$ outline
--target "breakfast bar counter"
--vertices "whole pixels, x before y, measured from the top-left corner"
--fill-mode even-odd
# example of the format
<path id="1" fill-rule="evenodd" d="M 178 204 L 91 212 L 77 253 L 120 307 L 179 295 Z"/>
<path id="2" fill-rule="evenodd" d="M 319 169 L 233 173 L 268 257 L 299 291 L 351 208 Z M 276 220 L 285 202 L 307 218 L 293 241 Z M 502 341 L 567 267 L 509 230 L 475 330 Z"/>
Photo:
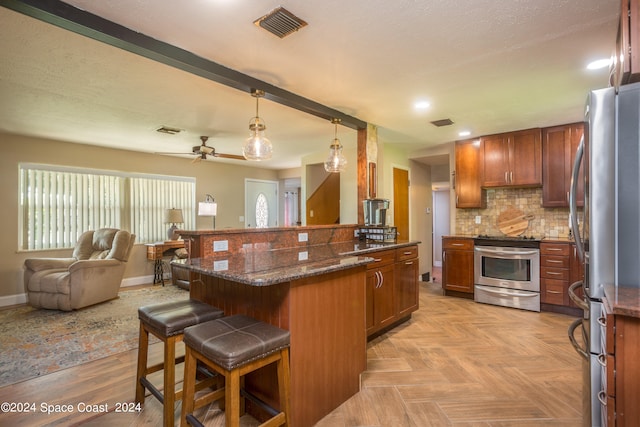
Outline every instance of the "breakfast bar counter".
<path id="1" fill-rule="evenodd" d="M 261 244 L 251 244 L 240 250 L 207 257 L 172 261 L 173 267 L 189 269 L 191 297 L 208 303 L 224 310 L 225 315 L 244 314 L 290 331 L 291 337 L 290 359 L 291 381 L 291 420 L 294 427 L 310 427 L 360 390 L 360 374 L 366 369 L 365 290 L 367 264 L 374 260 L 358 253 L 353 253 L 358 243 L 337 243 L 284 249 L 261 248 Z M 275 382 L 275 368 L 246 378 L 247 386 L 257 397 L 278 408 L 277 387 L 272 387 Z M 258 419 L 265 418 L 258 407 L 246 401 L 246 411 Z"/>

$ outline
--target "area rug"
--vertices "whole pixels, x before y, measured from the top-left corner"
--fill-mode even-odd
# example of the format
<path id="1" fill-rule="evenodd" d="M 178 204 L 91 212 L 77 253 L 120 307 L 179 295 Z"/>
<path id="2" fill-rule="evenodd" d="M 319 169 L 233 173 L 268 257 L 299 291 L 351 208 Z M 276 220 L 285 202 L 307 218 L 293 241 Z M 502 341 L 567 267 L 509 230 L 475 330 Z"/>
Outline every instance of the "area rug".
<path id="1" fill-rule="evenodd" d="M 29 306 L 22 306 L 0 311 L 0 387 L 126 351 L 137 348 L 139 328 L 137 308 L 149 304 L 188 298 L 189 292 L 173 286 L 154 286 L 133 290 L 122 290 L 116 299 L 80 310 L 69 312 L 51 310 L 35 309 Z"/>

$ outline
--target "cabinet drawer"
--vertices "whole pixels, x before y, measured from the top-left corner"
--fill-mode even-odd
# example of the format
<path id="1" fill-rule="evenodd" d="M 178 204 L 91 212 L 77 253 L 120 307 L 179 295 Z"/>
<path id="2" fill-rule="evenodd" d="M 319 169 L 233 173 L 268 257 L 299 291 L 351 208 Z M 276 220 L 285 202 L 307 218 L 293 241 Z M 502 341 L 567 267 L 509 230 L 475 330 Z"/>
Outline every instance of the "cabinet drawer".
<path id="1" fill-rule="evenodd" d="M 568 282 L 569 276 L 569 271 L 568 269 L 548 267 L 544 266 L 540 268 L 540 277 L 543 278 L 553 279 Z"/>
<path id="2" fill-rule="evenodd" d="M 563 282 L 551 279 L 542 279 L 543 285 L 544 293 L 541 297 L 545 303 L 557 305 L 564 305 L 564 301 L 565 287 Z"/>
<path id="3" fill-rule="evenodd" d="M 567 243 L 540 243 L 540 254 L 543 255 L 570 256 L 570 245 Z"/>
<path id="4" fill-rule="evenodd" d="M 560 268 L 568 269 L 570 261 L 568 257 L 560 256 L 555 256 L 548 255 L 541 257 L 541 267 L 545 267 Z"/>
<path id="5" fill-rule="evenodd" d="M 474 243 L 472 239 L 452 239 L 445 238 L 443 241 L 443 249 L 448 249 L 469 250 L 473 250 Z"/>
<path id="6" fill-rule="evenodd" d="M 367 264 L 367 269 L 369 270 L 378 268 L 381 266 L 393 263 L 395 262 L 395 250 L 387 250 L 385 251 L 378 251 L 366 254 L 364 255 L 372 258 L 375 260 L 371 263 Z"/>
<path id="7" fill-rule="evenodd" d="M 407 247 L 396 249 L 396 259 L 397 261 L 401 261 L 418 257 L 418 247 L 416 246 L 410 246 L 408 247 Z"/>

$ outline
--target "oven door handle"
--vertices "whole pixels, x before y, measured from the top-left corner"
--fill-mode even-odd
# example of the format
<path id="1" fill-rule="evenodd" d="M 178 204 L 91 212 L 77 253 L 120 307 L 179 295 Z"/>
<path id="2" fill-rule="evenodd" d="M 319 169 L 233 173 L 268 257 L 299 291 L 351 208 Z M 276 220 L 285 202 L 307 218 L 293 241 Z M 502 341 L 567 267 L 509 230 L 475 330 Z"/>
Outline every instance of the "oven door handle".
<path id="1" fill-rule="evenodd" d="M 489 287 L 481 285 L 476 285 L 476 288 L 480 289 L 486 292 L 496 294 L 502 296 L 506 296 L 529 297 L 535 297 L 540 294 L 537 292 L 519 292 L 516 290 L 505 288 L 497 288 Z"/>
<path id="2" fill-rule="evenodd" d="M 580 346 L 575 338 L 574 333 L 575 329 L 579 326 L 584 329 L 583 323 L 583 318 L 578 318 L 572 322 L 568 329 L 568 333 L 569 339 L 576 352 L 581 355 L 584 359 L 588 361 L 590 357 L 588 353 Z"/>
<path id="3" fill-rule="evenodd" d="M 494 255 L 508 256 L 515 255 L 535 255 L 539 252 L 535 250 L 531 251 L 524 251 L 520 250 L 512 251 L 506 251 L 498 249 L 487 248 L 487 247 L 476 246 L 475 251 L 479 253 L 484 253 Z"/>

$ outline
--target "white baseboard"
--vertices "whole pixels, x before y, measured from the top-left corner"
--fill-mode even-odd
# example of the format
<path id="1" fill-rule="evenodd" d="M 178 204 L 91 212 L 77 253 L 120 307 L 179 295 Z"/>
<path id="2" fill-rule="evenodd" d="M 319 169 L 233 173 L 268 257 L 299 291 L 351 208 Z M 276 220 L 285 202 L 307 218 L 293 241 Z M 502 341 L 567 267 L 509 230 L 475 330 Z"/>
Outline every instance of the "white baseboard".
<path id="1" fill-rule="evenodd" d="M 9 306 L 22 304 L 26 304 L 28 300 L 26 292 L 21 294 L 19 294 L 4 296 L 0 297 L 0 307 L 5 307 Z M 121 287 L 127 287 L 140 285 L 149 284 L 153 282 L 153 275 L 149 275 L 147 276 L 142 276 L 134 277 L 123 279 L 121 283 Z M 171 278 L 170 274 L 165 274 L 165 280 L 170 280 Z"/>
<path id="2" fill-rule="evenodd" d="M 22 294 L 18 294 L 0 297 L 0 307 L 12 306 L 13 305 L 25 304 L 27 301 L 27 295 L 28 294 L 24 293 Z"/>

